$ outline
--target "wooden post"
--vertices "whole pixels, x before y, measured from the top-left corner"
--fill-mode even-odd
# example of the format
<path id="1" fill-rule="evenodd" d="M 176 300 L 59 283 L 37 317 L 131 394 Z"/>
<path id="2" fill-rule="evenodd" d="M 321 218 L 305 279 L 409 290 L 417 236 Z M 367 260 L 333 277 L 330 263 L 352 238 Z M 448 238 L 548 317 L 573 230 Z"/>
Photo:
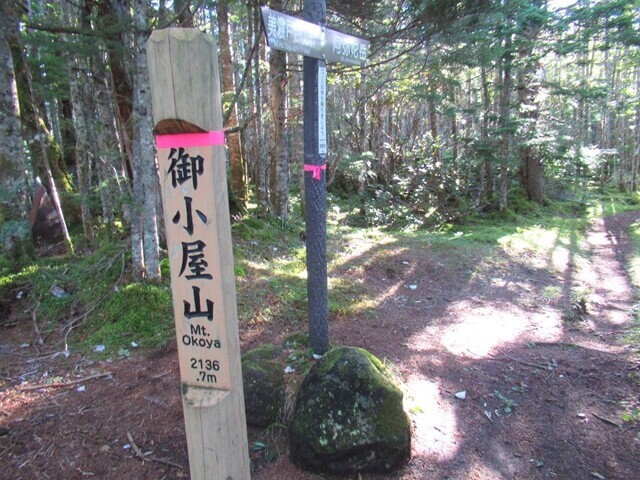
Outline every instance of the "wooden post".
<path id="1" fill-rule="evenodd" d="M 238 334 L 235 287 L 228 202 L 217 53 L 217 47 L 213 38 L 195 29 L 170 28 L 153 32 L 147 44 L 154 119 L 172 283 L 174 309 L 191 480 L 244 480 L 250 477 Z"/>

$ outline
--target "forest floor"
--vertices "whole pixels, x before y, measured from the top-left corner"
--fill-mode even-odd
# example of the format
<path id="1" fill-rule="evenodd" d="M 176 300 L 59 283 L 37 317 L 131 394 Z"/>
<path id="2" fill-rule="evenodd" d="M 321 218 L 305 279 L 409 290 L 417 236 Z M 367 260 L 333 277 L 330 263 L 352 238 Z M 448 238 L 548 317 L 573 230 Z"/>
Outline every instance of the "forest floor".
<path id="1" fill-rule="evenodd" d="M 640 468 L 640 358 L 638 348 L 623 340 L 632 327 L 635 295 L 624 267 L 628 226 L 640 218 L 640 212 L 631 212 L 595 221 L 581 245 L 583 256 L 559 244 L 544 255 L 513 249 L 508 252 L 482 250 L 430 249 L 413 240 L 384 243 L 358 241 L 343 247 L 344 262 L 334 274 L 361 285 L 377 306 L 362 317 L 332 319 L 330 330 L 333 343 L 363 347 L 389 361 L 405 383 L 405 397 L 412 421 L 412 456 L 407 466 L 392 475 L 355 474 L 358 480 L 405 479 L 637 479 Z M 176 348 L 172 346 L 152 354 L 99 362 L 73 354 L 69 357 L 33 347 L 34 325 L 24 322 L 0 332 L 0 479 L 176 479 L 189 477 Z M 285 430 L 274 428 L 266 432 L 250 431 L 250 447 L 259 439 L 268 448 L 251 450 L 253 480 L 314 480 L 328 477 L 300 471 L 287 460 Z M 254 325 L 240 327 L 243 350 L 265 343 L 282 342 L 286 332 Z M 59 382 L 39 389 L 45 378 Z"/>

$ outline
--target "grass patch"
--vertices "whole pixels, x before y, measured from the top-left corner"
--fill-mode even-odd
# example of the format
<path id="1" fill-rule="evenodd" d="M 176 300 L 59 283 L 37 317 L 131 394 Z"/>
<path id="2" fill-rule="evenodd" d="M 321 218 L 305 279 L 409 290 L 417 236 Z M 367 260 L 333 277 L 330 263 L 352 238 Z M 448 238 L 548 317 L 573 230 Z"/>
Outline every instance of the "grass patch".
<path id="1" fill-rule="evenodd" d="M 143 348 L 156 348 L 164 345 L 173 335 L 173 316 L 170 289 L 167 285 L 157 285 L 137 283 L 132 283 L 117 289 L 89 319 L 83 329 L 83 339 L 81 345 L 88 351 L 92 351 L 95 345 L 105 345 L 105 355 L 112 355 L 124 349 L 132 348 L 132 342 Z"/>
<path id="2" fill-rule="evenodd" d="M 74 257 L 44 257 L 14 273 L 8 273 L 3 268 L 0 280 L 0 299 L 14 303 L 16 298 L 20 297 L 13 310 L 13 322 L 31 322 L 30 315 L 34 314 L 47 345 L 59 345 L 61 349 L 65 340 L 70 348 L 90 352 L 93 345 L 104 344 L 106 354 L 131 346 L 132 340 L 141 347 L 153 348 L 163 345 L 171 336 L 173 321 L 170 292 L 168 282 L 161 285 L 149 285 L 126 282 L 130 278 L 127 248 L 125 243 L 105 237 L 95 240 L 92 249 Z"/>
<path id="3" fill-rule="evenodd" d="M 627 258 L 627 269 L 634 289 L 636 294 L 637 299 L 640 295 L 640 222 L 636 222 L 630 226 L 628 232 L 630 244 L 630 252 Z M 631 329 L 627 335 L 627 341 L 638 348 L 640 348 L 640 303 L 636 303 L 633 309 L 634 319 L 634 323 Z"/>
<path id="4" fill-rule="evenodd" d="M 606 189 L 602 191 L 592 191 L 589 196 L 588 205 L 589 213 L 590 217 L 604 217 L 614 215 L 628 211 L 636 210 L 640 209 L 640 195 L 636 192 L 624 192 L 617 189 Z"/>

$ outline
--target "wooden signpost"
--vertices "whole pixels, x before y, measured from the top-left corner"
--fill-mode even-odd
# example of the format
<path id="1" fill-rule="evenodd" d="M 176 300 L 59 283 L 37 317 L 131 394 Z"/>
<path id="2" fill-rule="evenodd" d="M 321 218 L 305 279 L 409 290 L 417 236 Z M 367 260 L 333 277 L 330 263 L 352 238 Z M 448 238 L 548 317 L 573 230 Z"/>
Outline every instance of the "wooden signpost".
<path id="1" fill-rule="evenodd" d="M 327 149 L 326 128 L 326 62 L 339 62 L 351 65 L 365 66 L 368 55 L 369 42 L 325 27 L 326 5 L 325 0 L 305 0 L 303 10 L 305 21 L 261 6 L 262 21 L 268 45 L 275 49 L 304 55 L 304 158 L 305 184 L 307 285 L 309 332 L 311 347 L 316 354 L 324 354 L 329 348 L 328 327 L 328 299 L 326 245 L 326 160 Z"/>
<path id="2" fill-rule="evenodd" d="M 195 29 L 171 28 L 152 32 L 147 46 L 158 160 L 162 190 L 176 329 L 191 480 L 244 480 L 250 478 L 247 438 L 239 347 L 235 287 L 227 190 L 217 48 L 213 38 Z"/>

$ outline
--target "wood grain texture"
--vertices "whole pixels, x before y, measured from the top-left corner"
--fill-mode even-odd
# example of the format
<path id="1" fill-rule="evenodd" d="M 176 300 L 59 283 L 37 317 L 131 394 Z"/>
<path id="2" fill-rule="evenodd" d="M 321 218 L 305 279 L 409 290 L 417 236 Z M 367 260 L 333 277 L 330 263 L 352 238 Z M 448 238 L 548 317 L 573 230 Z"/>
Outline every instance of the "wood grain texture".
<path id="1" fill-rule="evenodd" d="M 224 150 L 224 146 L 203 146 L 181 149 L 158 149 L 158 163 L 160 171 L 171 274 L 184 410 L 191 478 L 195 480 L 244 480 L 250 477 L 238 333 L 236 298 Z M 147 44 L 155 129 L 157 134 L 171 134 L 222 130 L 222 114 L 215 40 L 208 35 L 193 29 L 172 28 L 153 32 Z M 212 302 L 212 317 L 190 315 L 196 308 L 196 295 L 204 312 L 208 301 Z M 176 175 L 176 168 L 182 167 L 181 175 Z"/>

